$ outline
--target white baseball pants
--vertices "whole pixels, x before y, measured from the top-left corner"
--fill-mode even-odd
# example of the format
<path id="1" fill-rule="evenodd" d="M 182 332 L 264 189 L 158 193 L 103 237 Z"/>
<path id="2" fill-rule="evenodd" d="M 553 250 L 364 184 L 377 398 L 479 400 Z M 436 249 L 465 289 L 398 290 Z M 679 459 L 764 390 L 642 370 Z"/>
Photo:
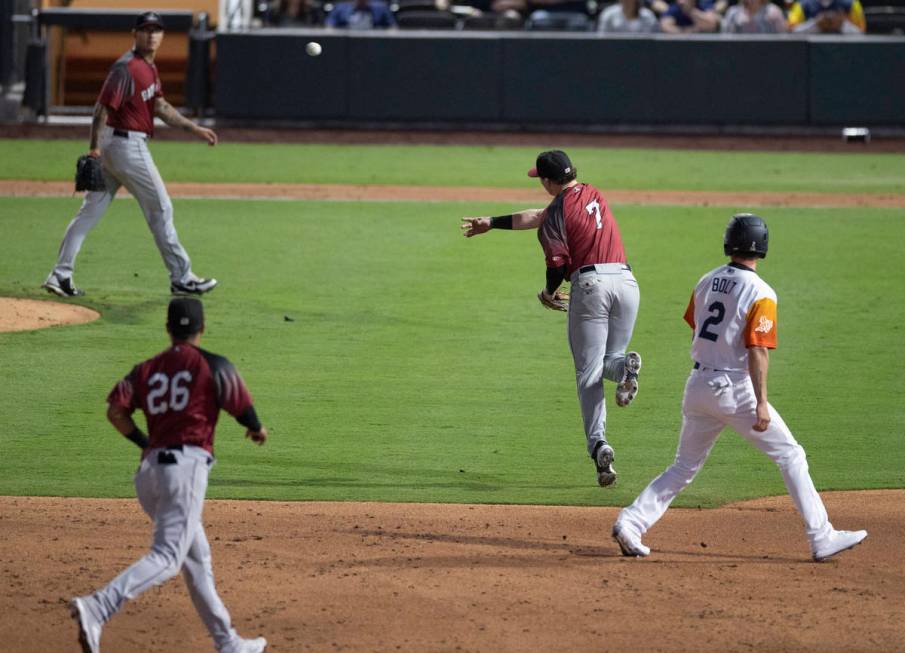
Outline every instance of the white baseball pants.
<path id="1" fill-rule="evenodd" d="M 756 420 L 756 398 L 751 380 L 747 372 L 725 372 L 703 369 L 692 371 L 686 384 L 683 402 L 683 422 L 675 462 L 645 488 L 632 504 L 620 512 L 619 521 L 628 524 L 642 535 L 660 519 L 679 492 L 690 484 L 700 470 L 724 427 L 730 426 L 778 465 L 789 493 L 805 524 L 806 533 L 811 543 L 828 535 L 832 530 L 825 507 L 810 477 L 804 450 L 797 442 L 776 410 L 770 405 L 771 422 L 767 430 L 763 432 L 752 430 Z"/>
<path id="2" fill-rule="evenodd" d="M 163 181 L 148 149 L 146 136 L 140 132 L 129 132 L 129 138 L 114 136 L 109 128 L 105 128 L 102 147 L 102 159 L 107 190 L 86 192 L 83 202 L 78 212 L 66 229 L 59 251 L 57 262 L 52 273 L 61 279 L 72 278 L 76 258 L 88 233 L 99 221 L 105 213 L 120 187 L 124 185 L 139 203 L 170 276 L 171 281 L 186 283 L 192 279 L 191 262 L 180 242 L 173 223 L 173 206 Z"/>
<path id="3" fill-rule="evenodd" d="M 568 319 L 569 342 L 575 367 L 577 389 L 587 442 L 588 453 L 592 456 L 597 443 L 605 439 L 606 423 L 606 411 L 603 382 L 604 378 L 617 383 L 623 381 L 625 352 L 631 338 L 639 307 L 640 295 L 638 284 L 630 269 L 623 263 L 595 264 L 594 271 L 576 272 L 572 275 Z"/>
<path id="4" fill-rule="evenodd" d="M 153 541 L 150 552 L 127 569 L 108 584 L 88 598 L 88 606 L 102 622 L 106 622 L 129 600 L 175 576 L 181 569 L 193 603 L 219 651 L 239 639 L 231 624 L 230 616 L 215 589 L 210 550 L 201 519 L 210 466 L 213 461 L 211 455 L 199 447 L 185 446 L 183 450 L 154 449 L 148 453 L 135 477 L 135 484 L 140 504 L 154 522 Z"/>

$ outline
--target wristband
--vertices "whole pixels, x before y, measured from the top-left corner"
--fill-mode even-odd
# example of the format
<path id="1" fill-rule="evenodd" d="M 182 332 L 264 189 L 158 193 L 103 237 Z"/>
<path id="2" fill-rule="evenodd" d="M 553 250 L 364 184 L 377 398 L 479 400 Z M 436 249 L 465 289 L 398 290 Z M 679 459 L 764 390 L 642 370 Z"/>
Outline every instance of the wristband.
<path id="1" fill-rule="evenodd" d="M 148 447 L 149 443 L 148 437 L 140 430 L 137 426 L 133 431 L 124 436 L 131 441 L 137 446 L 142 449 L 146 449 Z"/>
<path id="2" fill-rule="evenodd" d="M 512 225 L 513 217 L 510 213 L 510 215 L 506 215 L 493 217 L 490 218 L 490 229 L 503 229 L 510 230 L 514 227 Z"/>

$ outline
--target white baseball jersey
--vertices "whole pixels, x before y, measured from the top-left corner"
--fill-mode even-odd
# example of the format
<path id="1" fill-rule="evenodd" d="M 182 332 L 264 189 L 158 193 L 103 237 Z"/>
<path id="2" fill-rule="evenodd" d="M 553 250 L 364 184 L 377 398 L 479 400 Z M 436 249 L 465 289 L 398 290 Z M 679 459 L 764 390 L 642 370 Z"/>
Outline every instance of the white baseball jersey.
<path id="1" fill-rule="evenodd" d="M 691 357 L 696 363 L 713 369 L 729 371 L 748 371 L 747 347 L 759 346 L 771 349 L 776 348 L 776 294 L 770 286 L 759 277 L 755 271 L 741 264 L 729 263 L 713 270 L 702 277 L 696 286 L 685 314 L 685 319 L 694 331 L 691 349 Z"/>

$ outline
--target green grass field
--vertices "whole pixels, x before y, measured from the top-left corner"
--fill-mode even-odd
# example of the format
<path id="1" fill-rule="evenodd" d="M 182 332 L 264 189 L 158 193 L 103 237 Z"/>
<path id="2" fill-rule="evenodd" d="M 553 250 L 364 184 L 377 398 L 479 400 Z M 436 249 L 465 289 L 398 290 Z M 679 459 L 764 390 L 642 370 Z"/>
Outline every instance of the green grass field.
<path id="1" fill-rule="evenodd" d="M 244 375 L 273 437 L 263 449 L 242 440 L 242 428 L 224 416 L 217 437 L 218 464 L 208 496 L 242 498 L 621 505 L 628 501 L 674 457 L 690 335 L 680 316 L 698 276 L 722 262 L 721 239 L 731 208 L 615 206 L 643 297 L 633 345 L 644 357 L 641 394 L 628 410 L 610 405 L 608 433 L 617 451 L 618 486 L 606 491 L 596 488 L 592 462 L 586 457 L 563 316 L 541 309 L 534 296 L 543 281 L 544 263 L 533 233 L 493 233 L 471 240 L 459 236 L 460 216 L 505 213 L 520 207 L 466 202 L 388 203 L 175 200 L 177 228 L 199 274 L 218 276 L 222 284 L 206 301 L 208 329 L 203 346 L 232 358 Z M 900 251 L 905 220 L 902 211 L 882 209 L 769 209 L 761 211 L 771 228 L 771 251 L 760 273 L 778 291 L 780 345 L 772 357 L 770 398 L 805 448 L 818 489 L 905 487 L 905 373 L 905 266 Z M 95 324 L 0 335 L 0 495 L 130 496 L 137 451 L 105 422 L 105 394 L 132 365 L 164 348 L 168 279 L 135 201 L 120 200 L 89 237 L 79 257 L 76 281 L 89 292 L 82 303 L 104 314 Z M 350 147 L 234 145 L 211 150 L 195 144 L 155 143 L 155 157 L 166 180 L 481 185 L 521 186 L 536 151 L 522 148 Z M 584 180 L 611 188 L 905 192 L 905 156 L 611 151 L 575 150 L 571 152 Z M 0 199 L 0 223 L 6 247 L 0 262 L 0 296 L 48 298 L 38 287 L 52 265 L 63 230 L 80 203 L 77 199 Z M 738 437 L 727 431 L 698 480 L 677 500 L 677 505 L 702 506 L 785 491 L 777 468 Z M 0 141 L 0 178 L 66 179 L 83 142 Z"/>

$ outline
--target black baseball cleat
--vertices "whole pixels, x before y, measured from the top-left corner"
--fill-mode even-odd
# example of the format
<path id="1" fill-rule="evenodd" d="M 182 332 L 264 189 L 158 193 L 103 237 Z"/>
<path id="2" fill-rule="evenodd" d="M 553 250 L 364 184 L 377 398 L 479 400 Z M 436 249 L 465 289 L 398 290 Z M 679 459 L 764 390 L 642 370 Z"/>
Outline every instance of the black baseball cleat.
<path id="1" fill-rule="evenodd" d="M 71 278 L 61 279 L 54 274 L 49 277 L 41 287 L 51 293 L 61 297 L 76 297 L 85 295 L 85 292 L 81 289 L 73 286 Z"/>
<path id="2" fill-rule="evenodd" d="M 172 281 L 170 287 L 171 293 L 175 295 L 192 294 L 204 294 L 214 289 L 218 283 L 216 279 L 194 278 L 185 283 Z"/>
<path id="3" fill-rule="evenodd" d="M 597 483 L 602 487 L 608 487 L 616 482 L 617 475 L 615 470 L 612 465 L 614 458 L 614 450 L 607 442 L 601 442 L 596 449 L 594 458 L 597 474 Z"/>

